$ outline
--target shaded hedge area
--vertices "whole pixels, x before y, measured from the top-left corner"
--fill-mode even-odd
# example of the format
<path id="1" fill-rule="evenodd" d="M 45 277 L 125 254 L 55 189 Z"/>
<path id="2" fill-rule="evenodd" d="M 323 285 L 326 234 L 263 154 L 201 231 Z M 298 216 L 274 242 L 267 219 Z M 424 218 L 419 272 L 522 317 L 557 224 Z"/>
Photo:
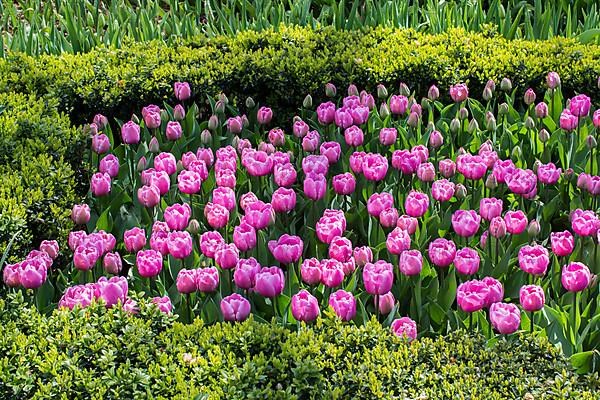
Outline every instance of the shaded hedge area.
<path id="1" fill-rule="evenodd" d="M 69 217 L 72 204 L 79 198 L 77 189 L 83 185 L 81 176 L 83 151 L 83 133 L 72 126 L 68 116 L 58 111 L 57 102 L 50 99 L 36 99 L 34 95 L 14 93 L 0 93 L 0 254 L 4 253 L 9 242 L 14 237 L 9 260 L 23 255 L 45 238 L 58 238 L 63 240 L 71 226 Z M 66 240 L 60 244 L 66 245 Z"/>
<path id="2" fill-rule="evenodd" d="M 437 83 L 444 94 L 452 83 L 468 81 L 472 97 L 480 97 L 484 83 L 489 79 L 512 78 L 514 87 L 524 90 L 531 86 L 539 89 L 548 71 L 557 71 L 561 76 L 566 94 L 582 90 L 598 99 L 597 79 L 600 74 L 600 46 L 581 44 L 572 39 L 556 38 L 546 41 L 507 40 L 494 33 L 469 33 L 458 28 L 439 35 L 424 34 L 408 29 L 373 28 L 362 31 L 337 31 L 330 27 L 314 30 L 307 28 L 281 26 L 278 31 L 242 32 L 233 37 L 197 38 L 171 47 L 159 42 L 125 44 L 122 49 L 98 48 L 87 54 L 32 57 L 21 54 L 11 54 L 4 60 L 0 60 L 0 91 L 12 90 L 56 99 L 63 111 L 68 112 L 76 123 L 88 122 L 96 112 L 124 118 L 148 103 L 172 99 L 172 83 L 178 80 L 190 81 L 198 100 L 222 91 L 233 99 L 244 100 L 247 95 L 267 103 L 284 115 L 293 113 L 307 93 L 323 93 L 324 82 L 332 81 L 345 88 L 351 81 L 361 87 L 373 88 L 377 83 L 385 83 L 395 90 L 400 82 L 405 82 L 423 96 L 430 84 Z"/>
<path id="3" fill-rule="evenodd" d="M 328 315 L 311 326 L 303 325 L 293 330 L 249 320 L 239 324 L 220 323 L 205 327 L 199 319 L 189 325 L 182 324 L 140 301 L 140 314 L 130 315 L 119 309 L 106 310 L 102 305 L 74 311 L 55 311 L 51 316 L 44 316 L 22 303 L 22 296 L 18 294 L 0 302 L 0 398 L 92 398 L 96 399 L 139 398 L 222 399 L 255 398 L 301 399 L 446 398 L 492 399 L 523 398 L 529 393 L 536 399 L 593 399 L 600 383 L 597 376 L 578 377 L 560 352 L 544 339 L 533 339 L 528 336 L 503 337 L 490 346 L 481 335 L 459 331 L 446 337 L 424 338 L 409 344 L 394 336 L 391 331 L 373 320 L 364 326 L 345 324 Z"/>

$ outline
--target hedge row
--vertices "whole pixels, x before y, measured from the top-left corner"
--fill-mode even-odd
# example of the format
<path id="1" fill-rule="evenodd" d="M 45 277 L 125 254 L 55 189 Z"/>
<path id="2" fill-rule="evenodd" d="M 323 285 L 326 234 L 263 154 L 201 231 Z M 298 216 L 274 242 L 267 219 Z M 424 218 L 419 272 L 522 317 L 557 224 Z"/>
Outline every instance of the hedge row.
<path id="1" fill-rule="evenodd" d="M 36 99 L 33 95 L 27 95 L 16 93 L 0 93 L 0 257 L 5 251 L 9 242 L 14 238 L 9 254 L 9 260 L 23 255 L 41 240 L 47 238 L 64 238 L 71 227 L 69 216 L 69 209 L 83 191 L 77 189 L 83 186 L 84 178 L 73 172 L 82 167 L 83 139 L 81 131 L 73 128 L 67 115 L 58 112 L 56 101 Z"/>
<path id="2" fill-rule="evenodd" d="M 172 96 L 172 82 L 179 80 L 189 81 L 200 100 L 224 90 L 231 98 L 245 99 L 247 95 L 289 113 L 301 102 L 305 95 L 322 89 L 324 83 L 332 81 L 345 87 L 349 82 L 372 88 L 378 83 L 385 83 L 395 88 L 402 80 L 422 95 L 433 82 L 444 89 L 459 81 L 469 81 L 472 96 L 480 96 L 482 87 L 488 79 L 511 78 L 518 88 L 539 87 L 548 71 L 556 71 L 560 74 L 565 92 L 584 91 L 597 99 L 600 92 L 596 84 L 600 69 L 600 46 L 581 44 L 574 40 L 559 38 L 543 41 L 506 40 L 495 33 L 469 33 L 458 28 L 439 35 L 418 33 L 413 30 L 395 30 L 387 28 L 375 28 L 362 31 L 337 31 L 330 27 L 316 30 L 282 26 L 278 31 L 242 32 L 234 37 L 198 38 L 171 47 L 159 42 L 129 44 L 120 49 L 99 48 L 86 54 L 32 57 L 21 54 L 12 54 L 0 62 L 0 91 L 13 90 L 57 99 L 63 110 L 70 113 L 76 123 L 86 122 L 97 112 L 124 117 L 149 102 L 160 102 Z"/>
<path id="3" fill-rule="evenodd" d="M 222 323 L 205 327 L 199 319 L 189 325 L 181 324 L 142 303 L 140 313 L 133 317 L 119 309 L 107 310 L 102 306 L 75 311 L 56 311 L 49 317 L 23 305 L 19 295 L 0 301 L 0 398 L 84 398 L 107 399 L 167 398 L 198 399 L 278 398 L 283 399 L 305 398 L 328 399 L 420 398 L 521 399 L 593 399 L 600 383 L 597 376 L 577 376 L 559 351 L 544 339 L 535 340 L 528 336 L 500 339 L 490 346 L 481 335 L 456 332 L 445 338 L 423 339 L 409 344 L 394 336 L 389 329 L 373 321 L 363 326 L 340 323 L 329 315 L 310 327 L 303 325 L 291 331 L 274 324 L 270 325 L 249 320 L 240 324 Z"/>

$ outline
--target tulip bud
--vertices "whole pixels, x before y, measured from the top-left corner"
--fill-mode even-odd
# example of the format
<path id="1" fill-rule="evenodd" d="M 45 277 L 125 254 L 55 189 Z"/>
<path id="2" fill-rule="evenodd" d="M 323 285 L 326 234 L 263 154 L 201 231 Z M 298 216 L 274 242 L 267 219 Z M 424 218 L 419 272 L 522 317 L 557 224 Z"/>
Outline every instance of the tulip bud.
<path id="1" fill-rule="evenodd" d="M 498 185 L 497 180 L 493 174 L 489 174 L 486 180 L 485 184 L 486 188 L 491 189 L 495 189 Z"/>
<path id="2" fill-rule="evenodd" d="M 306 108 L 311 108 L 312 106 L 312 98 L 310 94 L 307 94 L 303 101 L 303 107 Z"/>
<path id="3" fill-rule="evenodd" d="M 534 118 L 528 117 L 527 118 L 525 121 L 525 127 L 528 129 L 533 129 L 535 127 L 535 123 L 533 119 Z"/>
<path id="4" fill-rule="evenodd" d="M 547 86 L 552 90 L 561 85 L 560 77 L 557 72 L 549 72 L 546 78 Z"/>
<path id="5" fill-rule="evenodd" d="M 136 124 L 139 125 L 140 121 L 138 116 L 134 114 L 133 116 L 132 114 L 131 121 L 132 121 Z"/>
<path id="6" fill-rule="evenodd" d="M 548 106 L 543 102 L 539 103 L 535 106 L 535 111 L 536 117 L 541 119 L 545 118 L 548 114 Z"/>
<path id="7" fill-rule="evenodd" d="M 528 88 L 524 95 L 524 101 L 526 105 L 530 105 L 534 103 L 536 98 L 536 95 L 532 88 Z"/>
<path id="8" fill-rule="evenodd" d="M 156 137 L 152 137 L 149 143 L 149 151 L 152 153 L 157 153 L 161 150 L 160 149 L 159 143 Z"/>
<path id="9" fill-rule="evenodd" d="M 185 169 L 183 165 L 183 162 L 180 160 L 178 160 L 176 164 L 176 169 L 177 173 L 179 173 Z"/>
<path id="10" fill-rule="evenodd" d="M 482 97 L 485 101 L 489 101 L 491 100 L 493 96 L 493 92 L 487 87 L 485 87 L 483 91 Z"/>
<path id="11" fill-rule="evenodd" d="M 249 126 L 249 121 L 246 115 L 244 113 L 241 117 L 242 121 L 242 125 L 245 129 L 246 128 Z"/>
<path id="12" fill-rule="evenodd" d="M 219 124 L 219 120 L 217 116 L 215 115 L 213 115 L 209 118 L 208 123 L 208 129 L 212 131 L 215 131 L 217 128 Z"/>
<path id="13" fill-rule="evenodd" d="M 238 136 L 234 136 L 232 139 L 231 146 L 237 149 L 239 144 L 240 138 Z"/>
<path id="14" fill-rule="evenodd" d="M 377 85 L 377 94 L 378 98 L 382 99 L 387 98 L 388 94 L 386 87 L 382 84 L 378 84 L 380 85 Z"/>
<path id="15" fill-rule="evenodd" d="M 255 107 L 255 102 L 252 97 L 248 97 L 245 102 L 246 107 L 249 109 L 251 109 Z"/>
<path id="16" fill-rule="evenodd" d="M 348 96 L 358 96 L 359 94 L 358 88 L 354 84 L 350 84 L 347 90 Z"/>
<path id="17" fill-rule="evenodd" d="M 537 171 L 540 165 L 541 165 L 541 161 L 540 160 L 536 160 L 534 163 L 532 170 L 537 174 Z"/>
<path id="18" fill-rule="evenodd" d="M 390 115 L 390 111 L 388 106 L 387 103 L 383 102 L 380 107 L 379 111 L 380 117 L 384 119 Z"/>
<path id="19" fill-rule="evenodd" d="M 492 114 L 488 117 L 486 117 L 486 129 L 489 131 L 495 131 L 497 128 L 497 124 L 496 120 L 493 115 L 494 114 L 489 113 L 487 114 Z"/>
<path id="20" fill-rule="evenodd" d="M 220 93 L 218 97 L 219 101 L 221 101 L 226 105 L 228 104 L 228 100 L 227 96 L 223 93 Z"/>
<path id="21" fill-rule="evenodd" d="M 453 118 L 450 124 L 450 130 L 452 133 L 456 133 L 459 131 L 461 124 L 461 123 L 458 118 Z"/>
<path id="22" fill-rule="evenodd" d="M 408 86 L 403 82 L 399 84 L 399 93 L 400 95 L 409 96 L 410 94 L 410 90 Z"/>
<path id="23" fill-rule="evenodd" d="M 421 99 L 421 103 L 420 104 L 422 109 L 429 110 L 430 108 L 430 101 L 426 98 L 425 97 Z"/>
<path id="24" fill-rule="evenodd" d="M 469 112 L 466 107 L 462 107 L 459 111 L 459 118 L 460 120 L 464 120 L 468 118 L 469 116 Z"/>
<path id="25" fill-rule="evenodd" d="M 491 79 L 487 81 L 485 88 L 489 89 L 491 93 L 495 92 L 495 82 Z"/>
<path id="26" fill-rule="evenodd" d="M 572 168 L 568 168 L 568 169 L 564 171 L 564 176 L 566 180 L 572 180 L 573 176 L 574 176 L 574 172 Z"/>
<path id="27" fill-rule="evenodd" d="M 207 144 L 211 142 L 212 140 L 212 136 L 211 132 L 207 129 L 206 129 L 202 131 L 201 136 L 201 141 L 203 144 Z"/>
<path id="28" fill-rule="evenodd" d="M 161 109 L 160 112 L 160 116 L 162 121 L 167 121 L 169 120 L 169 116 L 167 111 Z"/>
<path id="29" fill-rule="evenodd" d="M 592 149 L 596 147 L 597 146 L 597 142 L 593 135 L 588 135 L 586 139 L 586 144 L 589 149 Z"/>
<path id="30" fill-rule="evenodd" d="M 193 235 L 197 234 L 199 232 L 200 228 L 199 222 L 195 219 L 191 219 L 189 223 L 187 229 L 188 232 Z"/>
<path id="31" fill-rule="evenodd" d="M 462 147 L 460 147 L 457 152 L 457 156 L 459 156 L 463 155 L 467 153 L 465 149 Z"/>
<path id="32" fill-rule="evenodd" d="M 175 106 L 173 112 L 174 118 L 176 121 L 180 121 L 184 119 L 186 114 L 185 110 L 182 105 L 179 104 Z"/>
<path id="33" fill-rule="evenodd" d="M 504 102 L 505 103 L 500 104 L 499 107 L 498 114 L 500 115 L 504 115 L 508 113 L 509 109 L 509 108 L 508 104 Z"/>
<path id="34" fill-rule="evenodd" d="M 337 91 L 336 86 L 332 83 L 327 83 L 325 87 L 325 92 L 327 97 L 332 97 L 336 96 Z"/>
<path id="35" fill-rule="evenodd" d="M 544 128 L 540 130 L 539 134 L 539 138 L 542 143 L 544 143 L 548 141 L 550 137 L 548 131 Z"/>
<path id="36" fill-rule="evenodd" d="M 533 219 L 529 224 L 527 230 L 528 234 L 530 238 L 534 238 L 538 236 L 539 234 L 541 229 L 539 224 L 537 220 Z"/>
<path id="37" fill-rule="evenodd" d="M 428 99 L 432 101 L 434 101 L 439 98 L 440 92 L 439 94 L 439 89 L 434 85 L 433 85 L 429 88 L 428 93 Z"/>
<path id="38" fill-rule="evenodd" d="M 464 199 L 467 195 L 467 190 L 465 186 L 459 183 L 459 184 L 456 185 L 455 190 L 455 197 L 458 199 Z"/>
<path id="39" fill-rule="evenodd" d="M 417 126 L 419 121 L 419 117 L 417 113 L 415 112 L 411 112 L 407 120 L 407 125 L 414 128 L 415 127 Z"/>
<path id="40" fill-rule="evenodd" d="M 98 134 L 98 128 L 96 124 L 95 123 L 91 123 L 91 124 L 85 126 L 84 128 L 84 132 L 89 135 L 92 136 L 94 136 Z"/>
<path id="41" fill-rule="evenodd" d="M 521 146 L 516 145 L 513 149 L 512 152 L 512 156 L 513 158 L 518 160 L 520 159 L 522 155 L 522 151 L 520 147 Z"/>
<path id="42" fill-rule="evenodd" d="M 501 81 L 500 87 L 502 91 L 508 92 L 508 91 L 512 90 L 512 82 L 507 78 L 503 78 Z"/>
<path id="43" fill-rule="evenodd" d="M 429 139 L 429 143 L 432 148 L 436 149 L 440 147 L 443 143 L 444 142 L 442 134 L 439 131 L 435 130 L 431 132 Z"/>
<path id="44" fill-rule="evenodd" d="M 478 122 L 473 118 L 469 123 L 468 126 L 468 132 L 471 134 L 473 134 L 479 130 Z"/>
<path id="45" fill-rule="evenodd" d="M 145 170 L 146 169 L 147 161 L 145 156 L 142 156 L 138 162 L 137 167 L 137 172 L 141 172 Z"/>
<path id="46" fill-rule="evenodd" d="M 226 104 L 222 101 L 220 100 L 216 102 L 215 107 L 215 112 L 218 114 L 224 114 Z"/>

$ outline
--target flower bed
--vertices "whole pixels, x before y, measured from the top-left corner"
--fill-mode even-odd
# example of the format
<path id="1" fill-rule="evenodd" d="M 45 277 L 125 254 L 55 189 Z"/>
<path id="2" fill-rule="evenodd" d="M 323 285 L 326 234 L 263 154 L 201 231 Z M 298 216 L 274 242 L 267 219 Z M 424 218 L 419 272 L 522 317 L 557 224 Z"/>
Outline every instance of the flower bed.
<path id="1" fill-rule="evenodd" d="M 130 290 L 144 291 L 164 313 L 176 312 L 184 322 L 199 316 L 207 323 L 245 320 L 251 312 L 257 321 L 275 319 L 283 325 L 314 321 L 329 305 L 341 320 L 365 323 L 374 315 L 399 336 L 412 339 L 435 332 L 444 333 L 465 327 L 483 332 L 490 338 L 524 329 L 544 333 L 584 371 L 594 368 L 598 355 L 598 300 L 597 208 L 598 154 L 594 151 L 600 111 L 592 111 L 590 98 L 580 94 L 563 103 L 558 73 L 549 73 L 545 91 L 525 90 L 523 112 L 516 111 L 511 80 L 486 83 L 483 103 L 470 98 L 467 84 L 450 86 L 451 105 L 439 101 L 439 89 L 433 86 L 419 105 L 405 84 L 392 96 L 382 84 L 374 96 L 351 85 L 343 97 L 331 83 L 325 89 L 331 100 L 313 107 L 308 96 L 293 123 L 291 135 L 274 125 L 274 110 L 246 100 L 247 114 L 240 115 L 224 95 L 209 103 L 214 113 L 208 120 L 198 119 L 198 108 L 189 102 L 192 87 L 186 83 L 175 83 L 176 107 L 145 106 L 141 116 L 120 124 L 118 140 L 105 116 L 97 115 L 90 127 L 93 154 L 89 164 L 99 167 L 91 178 L 88 203 L 74 206 L 71 214 L 76 228 L 68 237 L 74 260 L 67 268 L 51 268 L 59 250 L 56 242 L 45 241 L 23 261 L 4 268 L 4 281 L 8 286 L 36 289 L 35 302 L 41 308 L 51 307 L 60 295 L 59 308 L 87 307 L 96 300 L 136 313 L 136 302 L 127 296 Z"/>

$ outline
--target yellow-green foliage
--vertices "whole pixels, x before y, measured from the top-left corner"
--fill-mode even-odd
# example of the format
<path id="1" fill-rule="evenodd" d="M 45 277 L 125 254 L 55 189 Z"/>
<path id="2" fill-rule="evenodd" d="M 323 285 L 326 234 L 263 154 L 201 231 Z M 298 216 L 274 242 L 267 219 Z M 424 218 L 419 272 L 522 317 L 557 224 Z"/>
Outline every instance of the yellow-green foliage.
<path id="1" fill-rule="evenodd" d="M 141 301 L 139 314 L 132 316 L 119 309 L 107 310 L 102 306 L 73 311 L 56 311 L 50 316 L 41 315 L 35 310 L 24 306 L 18 296 L 0 301 L 0 399 L 27 398 L 57 398 L 132 399 L 136 398 L 183 399 L 377 399 L 523 399 L 528 392 L 536 399 L 593 399 L 600 383 L 597 376 L 577 376 L 559 350 L 544 339 L 534 339 L 530 336 L 502 338 L 490 346 L 481 335 L 458 331 L 444 338 L 424 339 L 408 344 L 374 321 L 361 326 L 342 323 L 328 315 L 311 326 L 303 325 L 293 331 L 274 324 L 257 323 L 251 320 L 238 324 L 221 323 L 205 327 L 199 319 L 189 325 L 178 323 Z"/>
<path id="2" fill-rule="evenodd" d="M 0 254 L 4 253 L 7 245 L 13 236 L 17 235 L 10 250 L 9 260 L 13 260 L 27 252 L 40 240 L 47 238 L 59 238 L 65 246 L 65 233 L 70 228 L 69 209 L 76 200 L 76 179 L 72 165 L 82 166 L 81 157 L 82 133 L 71 126 L 68 116 L 58 113 L 55 106 L 47 102 L 35 99 L 33 95 L 27 95 L 11 93 L 0 93 Z"/>
<path id="3" fill-rule="evenodd" d="M 63 110 L 69 112 L 77 123 L 87 121 L 98 111 L 113 115 L 127 116 L 148 102 L 172 99 L 172 83 L 177 80 L 190 81 L 199 100 L 223 90 L 232 98 L 243 99 L 249 95 L 287 112 L 293 111 L 307 93 L 320 89 L 325 82 L 331 81 L 344 86 L 351 82 L 372 88 L 380 82 L 396 87 L 401 80 L 422 95 L 433 82 L 445 90 L 450 84 L 460 81 L 469 81 L 472 96 L 479 97 L 487 79 L 511 78 L 517 88 L 540 87 L 548 71 L 556 71 L 560 74 L 565 92 L 584 91 L 597 98 L 600 93 L 596 84 L 600 69 L 600 46 L 584 45 L 570 39 L 556 38 L 546 41 L 506 40 L 493 32 L 471 33 L 456 28 L 437 35 L 387 28 L 374 28 L 363 31 L 337 31 L 332 28 L 316 29 L 281 26 L 278 30 L 240 32 L 236 37 L 198 38 L 170 46 L 158 42 L 129 44 L 120 49 L 98 48 L 86 54 L 33 57 L 13 53 L 0 62 L 0 91 L 13 90 L 55 98 Z"/>

